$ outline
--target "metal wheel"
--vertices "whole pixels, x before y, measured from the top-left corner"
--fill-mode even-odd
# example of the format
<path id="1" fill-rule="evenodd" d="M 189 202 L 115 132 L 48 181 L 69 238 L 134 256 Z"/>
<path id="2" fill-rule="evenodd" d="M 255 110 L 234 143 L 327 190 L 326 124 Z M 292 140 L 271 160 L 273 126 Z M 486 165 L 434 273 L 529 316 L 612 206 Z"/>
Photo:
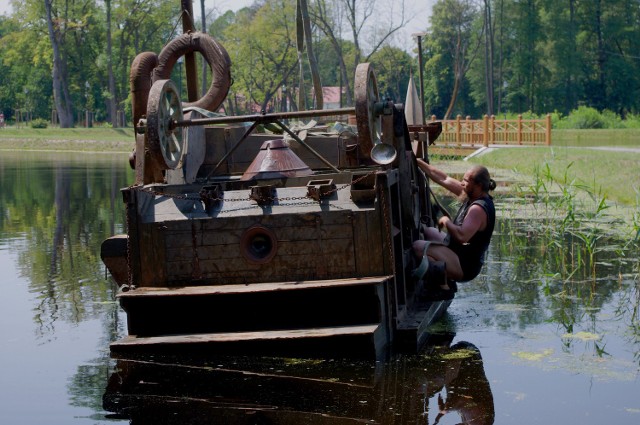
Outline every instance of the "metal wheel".
<path id="1" fill-rule="evenodd" d="M 379 96 L 376 78 L 372 66 L 368 63 L 361 63 L 356 67 L 354 92 L 355 98 L 355 108 L 357 129 L 362 151 L 365 155 L 369 155 L 375 144 L 380 143 L 382 130 L 382 119 L 380 115 L 375 113 L 375 105 L 379 100 Z"/>
<path id="2" fill-rule="evenodd" d="M 181 168 L 184 147 L 181 129 L 174 126 L 174 121 L 181 120 L 183 116 L 181 101 L 174 83 L 170 80 L 158 80 L 152 86 L 149 95 L 147 110 L 147 134 L 149 151 L 160 166 L 165 169 Z"/>

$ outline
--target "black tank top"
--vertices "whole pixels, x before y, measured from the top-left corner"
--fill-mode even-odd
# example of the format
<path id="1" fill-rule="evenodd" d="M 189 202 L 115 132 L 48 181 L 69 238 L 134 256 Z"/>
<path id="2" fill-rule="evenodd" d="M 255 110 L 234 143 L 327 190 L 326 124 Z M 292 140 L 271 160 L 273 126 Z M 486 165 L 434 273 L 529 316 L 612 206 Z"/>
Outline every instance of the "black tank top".
<path id="1" fill-rule="evenodd" d="M 492 196 L 488 195 L 479 199 L 472 201 L 466 201 L 459 209 L 453 221 L 457 225 L 461 225 L 467 215 L 469 208 L 473 205 L 478 205 L 482 207 L 487 215 L 487 223 L 485 229 L 476 232 L 466 245 L 452 239 L 449 246 L 458 255 L 463 271 L 465 282 L 476 277 L 484 263 L 485 254 L 488 248 L 495 224 L 495 208 Z"/>

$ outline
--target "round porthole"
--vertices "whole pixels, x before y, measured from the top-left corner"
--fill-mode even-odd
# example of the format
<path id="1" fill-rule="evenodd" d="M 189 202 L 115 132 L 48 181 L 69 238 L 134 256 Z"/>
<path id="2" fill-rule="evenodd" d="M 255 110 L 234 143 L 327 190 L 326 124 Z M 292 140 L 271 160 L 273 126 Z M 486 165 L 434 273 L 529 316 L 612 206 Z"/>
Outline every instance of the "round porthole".
<path id="1" fill-rule="evenodd" d="M 253 263 L 262 264 L 269 262 L 275 255 L 277 251 L 277 241 L 274 233 L 270 230 L 262 226 L 253 226 L 245 231 L 241 239 L 240 246 L 241 252 L 245 259 Z"/>

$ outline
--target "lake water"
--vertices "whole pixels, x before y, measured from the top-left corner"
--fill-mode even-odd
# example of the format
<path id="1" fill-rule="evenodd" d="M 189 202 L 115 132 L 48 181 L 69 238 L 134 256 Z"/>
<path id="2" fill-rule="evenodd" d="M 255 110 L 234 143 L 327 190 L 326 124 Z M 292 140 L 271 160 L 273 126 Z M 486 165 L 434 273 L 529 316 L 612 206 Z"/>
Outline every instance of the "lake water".
<path id="1" fill-rule="evenodd" d="M 577 233 L 557 239 L 557 233 L 536 222 L 518 220 L 510 215 L 501 216 L 484 271 L 473 283 L 463 285 L 444 319 L 434 327 L 430 346 L 417 355 L 398 355 L 383 363 L 276 359 L 229 358 L 183 364 L 171 359 L 145 359 L 119 362 L 110 358 L 108 344 L 126 334 L 126 318 L 115 301 L 116 287 L 107 277 L 99 256 L 101 241 L 112 234 L 122 232 L 124 215 L 119 189 L 133 181 L 126 155 L 17 153 L 0 152 L 0 262 L 3 295 L 0 299 L 0 380 L 0 424 L 197 423 L 439 423 L 554 424 L 572 422 L 583 424 L 640 424 L 640 302 L 638 248 L 625 240 L 609 241 L 599 238 L 592 262 Z"/>

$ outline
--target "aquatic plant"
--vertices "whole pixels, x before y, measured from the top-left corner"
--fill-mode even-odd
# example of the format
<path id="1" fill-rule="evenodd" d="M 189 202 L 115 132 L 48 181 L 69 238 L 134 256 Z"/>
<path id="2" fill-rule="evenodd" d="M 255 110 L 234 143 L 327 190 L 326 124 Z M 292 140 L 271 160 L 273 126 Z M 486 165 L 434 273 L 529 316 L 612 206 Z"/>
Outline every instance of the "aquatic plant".
<path id="1" fill-rule="evenodd" d="M 604 252 L 613 252 L 622 257 L 629 250 L 637 250 L 640 237 L 640 213 L 636 210 L 633 214 L 630 226 L 619 218 L 609 214 L 612 205 L 595 180 L 588 183 L 579 181 L 571 176 L 572 161 L 567 165 L 559 178 L 552 168 L 554 152 L 552 158 L 535 168 L 533 177 L 530 181 L 516 186 L 516 199 L 509 199 L 508 217 L 513 219 L 519 214 L 529 219 L 528 233 L 539 235 L 547 242 L 540 249 L 544 267 L 543 273 L 547 276 L 558 276 L 565 282 L 577 279 L 587 279 L 591 284 L 594 294 L 597 277 L 598 255 Z M 544 289 L 549 293 L 548 280 Z M 629 239 L 629 228 L 633 234 Z M 584 271 L 585 275 L 579 275 L 579 271 Z M 509 231 L 502 226 L 501 231 Z M 513 203 L 519 204 L 514 208 Z"/>

